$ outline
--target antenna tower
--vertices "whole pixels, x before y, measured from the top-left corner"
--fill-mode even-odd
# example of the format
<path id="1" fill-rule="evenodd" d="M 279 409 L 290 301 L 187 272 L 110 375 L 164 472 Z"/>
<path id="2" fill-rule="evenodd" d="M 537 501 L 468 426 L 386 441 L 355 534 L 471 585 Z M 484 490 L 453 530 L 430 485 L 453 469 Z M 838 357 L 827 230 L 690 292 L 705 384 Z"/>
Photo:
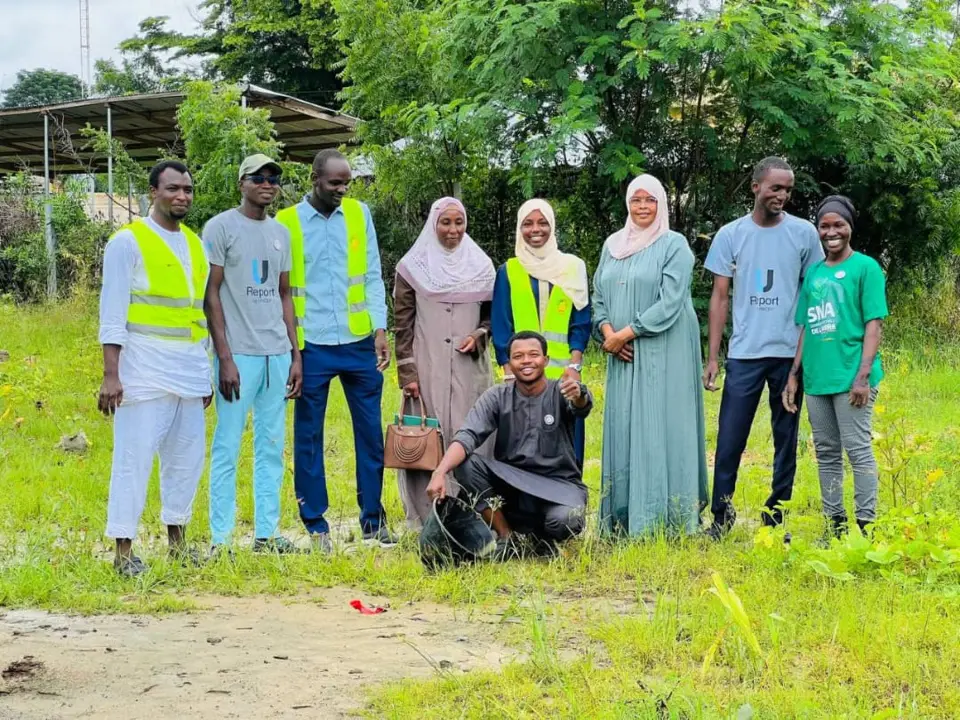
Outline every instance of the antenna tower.
<path id="1" fill-rule="evenodd" d="M 91 95 L 92 89 L 91 56 L 90 51 L 90 32 L 89 9 L 89 0 L 79 0 L 80 38 L 81 64 L 81 81 L 83 86 L 85 98 Z"/>

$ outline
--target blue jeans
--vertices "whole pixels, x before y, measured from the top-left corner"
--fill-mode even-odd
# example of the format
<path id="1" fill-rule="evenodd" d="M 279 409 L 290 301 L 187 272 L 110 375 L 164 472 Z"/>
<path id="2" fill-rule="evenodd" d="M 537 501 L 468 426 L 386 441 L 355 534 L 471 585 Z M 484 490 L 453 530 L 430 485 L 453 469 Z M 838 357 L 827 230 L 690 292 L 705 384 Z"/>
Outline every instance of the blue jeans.
<path id="1" fill-rule="evenodd" d="M 383 375 L 376 369 L 375 340 L 371 337 L 351 344 L 324 346 L 307 343 L 302 351 L 303 369 L 303 389 L 301 397 L 296 401 L 294 431 L 295 485 L 301 519 L 309 533 L 329 533 L 329 525 L 324 516 L 329 507 L 324 460 L 324 426 L 330 383 L 335 376 L 340 379 L 351 414 L 355 442 L 357 499 L 360 510 L 360 524 L 363 532 L 376 532 L 387 520 L 381 501 L 383 483 L 384 451 L 381 406 Z"/>
<path id="2" fill-rule="evenodd" d="M 254 538 L 261 539 L 272 538 L 277 530 L 280 513 L 280 494 L 284 472 L 283 455 L 285 436 L 286 385 L 291 363 L 291 354 L 268 356 L 233 355 L 240 377 L 240 399 L 228 402 L 216 391 L 217 425 L 214 433 L 211 454 L 210 495 L 210 522 L 213 545 L 228 542 L 235 526 L 237 464 L 241 441 L 248 414 L 253 412 L 254 456 Z M 215 371 L 219 378 L 219 362 L 215 362 Z"/>
<path id="3" fill-rule="evenodd" d="M 768 387 L 774 450 L 772 491 L 765 504 L 771 514 L 764 513 L 762 519 L 765 525 L 775 525 L 782 522 L 782 511 L 777 507 L 781 503 L 791 499 L 796 469 L 797 442 L 803 389 L 801 382 L 796 401 L 799 410 L 795 415 L 784 410 L 781 398 L 793 360 L 781 358 L 763 358 L 746 360 L 728 359 L 720 410 L 711 509 L 717 522 L 722 524 L 734 518 L 732 498 L 735 493 L 739 468 L 764 387 Z"/>

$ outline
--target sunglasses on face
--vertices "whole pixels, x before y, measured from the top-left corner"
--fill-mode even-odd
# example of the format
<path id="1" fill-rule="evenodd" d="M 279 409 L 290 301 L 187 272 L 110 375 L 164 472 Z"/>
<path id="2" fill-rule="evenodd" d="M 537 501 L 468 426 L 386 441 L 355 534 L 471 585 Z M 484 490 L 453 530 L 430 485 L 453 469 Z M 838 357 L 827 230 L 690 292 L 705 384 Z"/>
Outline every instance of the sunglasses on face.
<path id="1" fill-rule="evenodd" d="M 272 186 L 276 186 L 280 184 L 280 177 L 275 175 L 271 176 L 267 176 L 262 174 L 255 174 L 253 175 L 247 175 L 245 179 L 256 185 L 267 183 Z"/>

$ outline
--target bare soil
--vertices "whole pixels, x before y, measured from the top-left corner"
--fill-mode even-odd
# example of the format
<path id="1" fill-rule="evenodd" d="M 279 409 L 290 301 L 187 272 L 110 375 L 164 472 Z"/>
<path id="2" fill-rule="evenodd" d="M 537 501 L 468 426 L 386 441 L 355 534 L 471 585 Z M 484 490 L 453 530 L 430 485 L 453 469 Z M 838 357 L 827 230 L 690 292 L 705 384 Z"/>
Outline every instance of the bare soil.
<path id="1" fill-rule="evenodd" d="M 363 615 L 348 604 L 358 598 L 368 605 L 384 602 L 344 588 L 324 590 L 321 597 L 288 601 L 272 598 L 201 598 L 205 611 L 165 616 L 67 616 L 31 610 L 8 611 L 0 616 L 0 720 L 147 718 L 354 718 L 371 686 L 404 678 L 498 667 L 516 656 L 495 640 L 499 615 L 457 615 L 451 608 L 425 603 L 405 604 L 378 615 Z"/>

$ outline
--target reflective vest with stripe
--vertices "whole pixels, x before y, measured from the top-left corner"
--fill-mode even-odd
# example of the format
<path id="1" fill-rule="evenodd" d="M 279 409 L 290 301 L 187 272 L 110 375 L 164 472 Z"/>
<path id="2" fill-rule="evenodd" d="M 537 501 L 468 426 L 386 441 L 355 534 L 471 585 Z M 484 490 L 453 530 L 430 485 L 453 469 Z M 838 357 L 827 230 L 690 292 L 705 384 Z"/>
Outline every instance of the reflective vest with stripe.
<path id="1" fill-rule="evenodd" d="M 366 222 L 361 204 L 355 200 L 346 198 L 341 201 L 347 236 L 347 310 L 348 326 L 351 333 L 359 338 L 369 336 L 373 331 L 373 325 L 366 301 L 365 280 L 367 269 L 367 243 Z M 307 290 L 303 232 L 296 205 L 277 212 L 276 219 L 289 230 L 291 238 L 291 271 L 289 277 L 294 306 L 298 344 L 301 351 L 305 344 L 303 321 L 305 316 Z"/>
<path id="2" fill-rule="evenodd" d="M 190 257 L 191 277 L 187 276 L 185 268 L 165 241 L 143 219 L 121 228 L 131 231 L 141 253 L 148 286 L 146 290 L 131 291 L 126 328 L 128 332 L 164 339 L 197 343 L 209 337 L 203 307 L 204 295 L 209 267 L 200 238 L 183 224 L 180 228 L 186 238 Z"/>
<path id="3" fill-rule="evenodd" d="M 559 379 L 570 361 L 569 328 L 574 303 L 558 285 L 553 285 L 545 317 L 541 321 L 529 275 L 516 257 L 507 262 L 506 267 L 510 290 L 514 328 L 515 332 L 532 331 L 541 333 L 547 341 L 549 361 L 545 374 L 550 379 Z"/>

